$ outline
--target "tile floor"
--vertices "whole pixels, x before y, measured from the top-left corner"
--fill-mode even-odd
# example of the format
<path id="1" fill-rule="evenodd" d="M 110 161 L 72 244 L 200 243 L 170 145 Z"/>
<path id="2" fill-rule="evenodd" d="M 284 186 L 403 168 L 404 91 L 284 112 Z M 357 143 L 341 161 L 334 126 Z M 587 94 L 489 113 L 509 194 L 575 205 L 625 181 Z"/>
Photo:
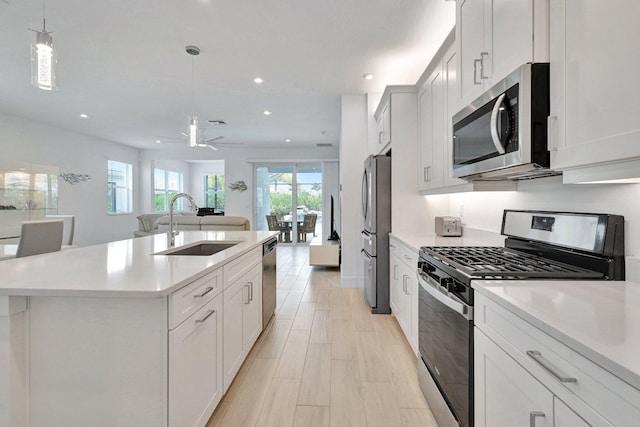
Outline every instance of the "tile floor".
<path id="1" fill-rule="evenodd" d="M 295 426 L 331 426 L 438 427 L 417 383 L 415 358 L 396 321 L 391 315 L 371 315 L 360 289 L 340 288 L 340 270 L 308 267 L 308 246 L 282 246 L 278 246 L 277 274 L 277 305 L 276 314 L 253 348 L 230 388 L 206 427 Z"/>

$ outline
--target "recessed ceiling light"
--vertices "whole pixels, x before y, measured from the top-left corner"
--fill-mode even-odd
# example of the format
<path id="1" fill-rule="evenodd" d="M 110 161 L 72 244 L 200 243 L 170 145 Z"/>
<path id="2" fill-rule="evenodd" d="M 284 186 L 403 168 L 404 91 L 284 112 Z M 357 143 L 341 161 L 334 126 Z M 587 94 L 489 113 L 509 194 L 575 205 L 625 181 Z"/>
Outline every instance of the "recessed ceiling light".
<path id="1" fill-rule="evenodd" d="M 291 142 L 291 139 L 287 138 L 286 140 L 285 138 L 285 142 Z"/>
<path id="2" fill-rule="evenodd" d="M 371 73 L 364 73 L 362 77 L 366 80 L 372 80 L 374 77 L 375 76 Z"/>
<path id="3" fill-rule="evenodd" d="M 81 116 L 79 117 L 84 118 L 88 118 L 88 115 L 83 113 L 79 115 Z"/>
<path id="4" fill-rule="evenodd" d="M 159 144 L 163 143 L 160 141 L 162 140 L 156 140 L 155 142 Z"/>
<path id="5" fill-rule="evenodd" d="M 272 114 L 272 112 L 268 110 L 266 110 L 262 113 L 265 115 L 267 115 L 267 116 Z"/>
<path id="6" fill-rule="evenodd" d="M 254 77 L 254 81 L 256 84 L 260 84 L 264 82 L 264 80 L 260 77 L 256 77 L 255 79 Z"/>

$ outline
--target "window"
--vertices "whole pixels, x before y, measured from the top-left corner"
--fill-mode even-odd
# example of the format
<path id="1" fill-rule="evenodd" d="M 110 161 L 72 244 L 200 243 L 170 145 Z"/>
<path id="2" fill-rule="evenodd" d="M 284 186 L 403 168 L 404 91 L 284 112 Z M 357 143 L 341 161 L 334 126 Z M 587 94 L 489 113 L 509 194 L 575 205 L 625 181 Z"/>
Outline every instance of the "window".
<path id="1" fill-rule="evenodd" d="M 132 165 L 116 161 L 108 160 L 108 175 L 107 179 L 108 189 L 108 213 L 117 214 L 132 213 Z"/>
<path id="2" fill-rule="evenodd" d="M 180 173 L 156 168 L 154 171 L 154 207 L 155 211 L 165 212 L 169 210 L 168 204 L 172 196 L 183 191 L 183 175 Z M 178 199 L 174 208 L 180 211 L 183 207 L 183 199 Z"/>
<path id="3" fill-rule="evenodd" d="M 204 198 L 206 207 L 214 208 L 220 210 L 224 210 L 225 203 L 225 196 L 224 192 L 225 180 L 224 175 L 210 174 L 204 174 Z"/>

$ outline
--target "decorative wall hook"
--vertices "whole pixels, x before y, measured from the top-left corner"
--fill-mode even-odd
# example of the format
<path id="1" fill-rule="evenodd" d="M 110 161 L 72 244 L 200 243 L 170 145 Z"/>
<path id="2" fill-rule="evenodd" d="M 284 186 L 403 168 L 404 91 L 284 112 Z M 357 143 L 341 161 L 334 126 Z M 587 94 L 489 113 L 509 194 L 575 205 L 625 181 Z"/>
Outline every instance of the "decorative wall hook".
<path id="1" fill-rule="evenodd" d="M 230 190 L 235 191 L 243 191 L 247 190 L 247 186 L 244 181 L 235 181 L 237 182 L 230 183 L 228 186 Z"/>

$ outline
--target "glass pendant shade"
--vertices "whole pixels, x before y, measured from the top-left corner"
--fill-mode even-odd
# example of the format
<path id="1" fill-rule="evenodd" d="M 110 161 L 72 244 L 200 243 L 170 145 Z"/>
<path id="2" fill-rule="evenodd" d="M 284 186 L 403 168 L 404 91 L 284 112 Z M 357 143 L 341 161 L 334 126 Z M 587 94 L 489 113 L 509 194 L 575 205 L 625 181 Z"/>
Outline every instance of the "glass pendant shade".
<path id="1" fill-rule="evenodd" d="M 198 121 L 197 117 L 194 116 L 189 119 L 189 146 L 192 147 L 196 147 L 197 145 L 197 129 Z"/>
<path id="2" fill-rule="evenodd" d="M 47 90 L 52 90 L 56 88 L 56 56 L 53 47 L 53 41 L 51 35 L 43 27 L 43 31 L 36 31 L 36 40 L 31 49 L 31 81 L 32 85 L 40 89 Z"/>

